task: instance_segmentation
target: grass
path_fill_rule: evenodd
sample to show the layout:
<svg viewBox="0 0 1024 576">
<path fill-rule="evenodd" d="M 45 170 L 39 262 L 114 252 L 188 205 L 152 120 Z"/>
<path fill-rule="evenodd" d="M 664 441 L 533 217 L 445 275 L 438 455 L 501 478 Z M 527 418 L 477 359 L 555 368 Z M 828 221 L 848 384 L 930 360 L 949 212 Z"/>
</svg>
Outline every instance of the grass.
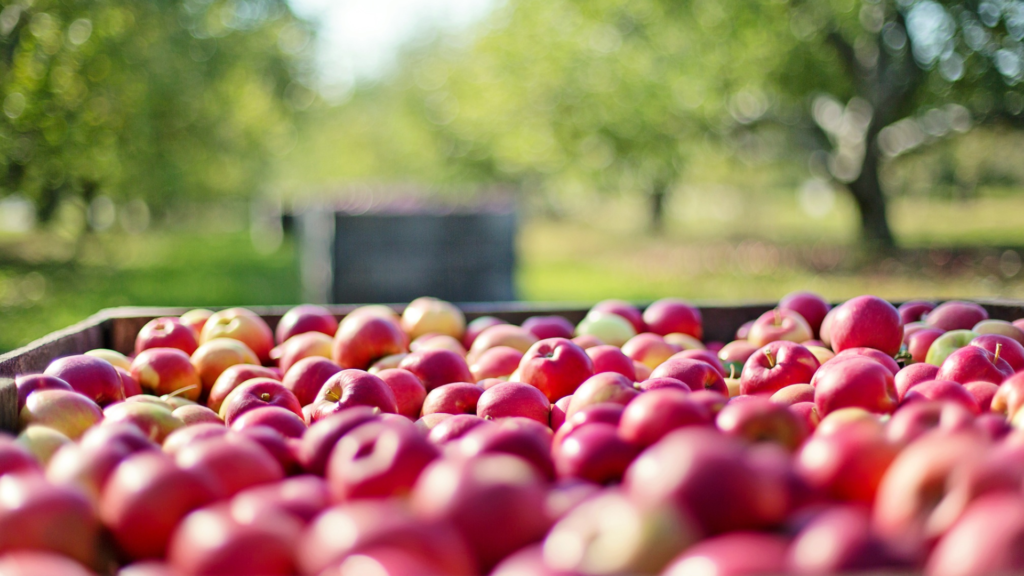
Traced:
<svg viewBox="0 0 1024 576">
<path fill-rule="evenodd" d="M 1024 297 L 1024 271 L 1000 265 L 1001 250 L 984 259 L 941 267 L 894 259 L 866 268 L 851 267 L 845 247 L 856 240 L 852 207 L 841 197 L 831 213 L 818 221 L 803 215 L 793 197 L 751 197 L 740 203 L 721 194 L 704 193 L 675 199 L 664 236 L 653 236 L 643 231 L 643 205 L 621 199 L 573 207 L 574 218 L 559 221 L 525 217 L 520 233 L 517 290 L 523 300 L 591 302 L 608 297 L 648 300 L 670 295 L 711 301 L 774 300 L 795 289 L 812 289 L 836 300 L 870 292 L 893 299 L 917 297 Z M 90 237 L 84 245 L 74 246 L 63 237 L 47 233 L 0 238 L 0 351 L 9 350 L 80 320 L 105 307 L 130 305 L 214 306 L 298 303 L 302 297 L 295 246 L 288 239 L 273 254 L 260 253 L 242 227 L 233 225 L 227 232 L 198 232 L 193 229 L 165 229 L 138 236 L 111 233 Z M 905 246 L 1024 246 L 1024 196 L 1003 196 L 962 203 L 901 199 L 892 203 L 891 221 Z M 75 249 L 79 256 L 66 265 Z M 193 226 L 208 231 L 214 226 Z"/>
</svg>

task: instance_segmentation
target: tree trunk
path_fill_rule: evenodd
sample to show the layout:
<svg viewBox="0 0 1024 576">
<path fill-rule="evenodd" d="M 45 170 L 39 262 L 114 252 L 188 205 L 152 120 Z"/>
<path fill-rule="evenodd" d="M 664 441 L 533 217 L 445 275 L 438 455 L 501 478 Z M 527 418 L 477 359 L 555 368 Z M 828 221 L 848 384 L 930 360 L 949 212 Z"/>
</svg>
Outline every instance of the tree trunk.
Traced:
<svg viewBox="0 0 1024 576">
<path fill-rule="evenodd" d="M 879 250 L 888 251 L 895 248 L 895 241 L 888 222 L 886 200 L 882 190 L 879 175 L 881 152 L 877 143 L 877 130 L 868 130 L 865 157 L 860 174 L 848 187 L 856 202 L 860 215 L 862 239 L 869 250 Z"/>
<path fill-rule="evenodd" d="M 664 229 L 664 221 L 665 205 L 667 193 L 667 185 L 657 181 L 653 186 L 649 195 L 650 207 L 650 228 L 653 233 L 658 234 L 662 233 Z"/>
</svg>

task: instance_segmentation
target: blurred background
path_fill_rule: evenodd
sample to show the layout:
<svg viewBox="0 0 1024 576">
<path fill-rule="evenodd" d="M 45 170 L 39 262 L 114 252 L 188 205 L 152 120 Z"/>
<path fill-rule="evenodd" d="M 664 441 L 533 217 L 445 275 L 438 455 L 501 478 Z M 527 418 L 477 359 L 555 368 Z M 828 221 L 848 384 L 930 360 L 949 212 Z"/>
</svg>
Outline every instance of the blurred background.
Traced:
<svg viewBox="0 0 1024 576">
<path fill-rule="evenodd" d="M 10 350 L 106 307 L 124 305 L 223 306 L 396 299 L 410 292 L 467 300 L 593 301 L 614 297 L 642 301 L 667 296 L 723 301 L 771 301 L 794 289 L 812 289 L 835 301 L 868 292 L 887 297 L 1024 297 L 1024 3 L 1020 0 L 230 0 L 0 0 L 0 351 Z"/>
</svg>

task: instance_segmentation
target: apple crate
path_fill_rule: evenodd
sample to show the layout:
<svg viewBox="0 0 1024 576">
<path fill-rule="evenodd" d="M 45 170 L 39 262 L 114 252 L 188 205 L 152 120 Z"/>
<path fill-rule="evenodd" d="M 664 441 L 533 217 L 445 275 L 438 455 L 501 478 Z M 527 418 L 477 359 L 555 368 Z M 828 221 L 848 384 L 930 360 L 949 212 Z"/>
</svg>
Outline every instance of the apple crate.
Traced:
<svg viewBox="0 0 1024 576">
<path fill-rule="evenodd" d="M 181 316 L 188 308 L 119 307 L 103 310 L 81 322 L 41 338 L 24 347 L 0 356 L 0 429 L 15 433 L 18 427 L 17 392 L 14 381 L 16 375 L 40 372 L 53 360 L 65 356 L 83 353 L 94 348 L 109 348 L 127 355 L 133 352 L 135 339 L 141 328 L 152 319 L 168 316 Z M 459 304 L 468 321 L 488 314 L 519 325 L 529 317 L 539 315 L 561 315 L 574 324 L 584 319 L 589 307 L 581 304 L 492 302 Z M 772 309 L 773 303 L 748 303 L 732 305 L 713 303 L 698 303 L 703 317 L 705 340 L 729 342 L 740 325 Z M 1024 301 L 989 299 L 974 299 L 982 305 L 993 319 L 1012 320 L 1024 317 Z M 249 307 L 264 318 L 273 330 L 290 306 Z M 327 307 L 340 319 L 358 306 L 353 305 L 333 305 Z M 405 304 L 391 304 L 398 313 L 404 309 Z"/>
</svg>

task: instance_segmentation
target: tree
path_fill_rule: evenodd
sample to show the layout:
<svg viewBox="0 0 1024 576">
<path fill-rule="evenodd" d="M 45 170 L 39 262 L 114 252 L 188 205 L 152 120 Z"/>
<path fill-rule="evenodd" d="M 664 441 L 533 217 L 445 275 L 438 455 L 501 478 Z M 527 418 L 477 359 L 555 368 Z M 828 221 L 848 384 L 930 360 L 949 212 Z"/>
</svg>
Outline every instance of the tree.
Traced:
<svg viewBox="0 0 1024 576">
<path fill-rule="evenodd" d="M 35 201 L 41 220 L 48 220 L 61 200 L 79 196 L 87 203 L 100 193 L 119 199 L 139 198 L 159 208 L 180 200 L 200 200 L 215 196 L 248 194 L 258 189 L 267 173 L 267 156 L 279 151 L 293 138 L 288 100 L 304 89 L 294 80 L 304 62 L 309 26 L 293 16 L 284 0 L 179 0 L 137 3 L 129 0 L 25 1 L 0 0 L 0 195 L 19 191 Z"/>
</svg>

